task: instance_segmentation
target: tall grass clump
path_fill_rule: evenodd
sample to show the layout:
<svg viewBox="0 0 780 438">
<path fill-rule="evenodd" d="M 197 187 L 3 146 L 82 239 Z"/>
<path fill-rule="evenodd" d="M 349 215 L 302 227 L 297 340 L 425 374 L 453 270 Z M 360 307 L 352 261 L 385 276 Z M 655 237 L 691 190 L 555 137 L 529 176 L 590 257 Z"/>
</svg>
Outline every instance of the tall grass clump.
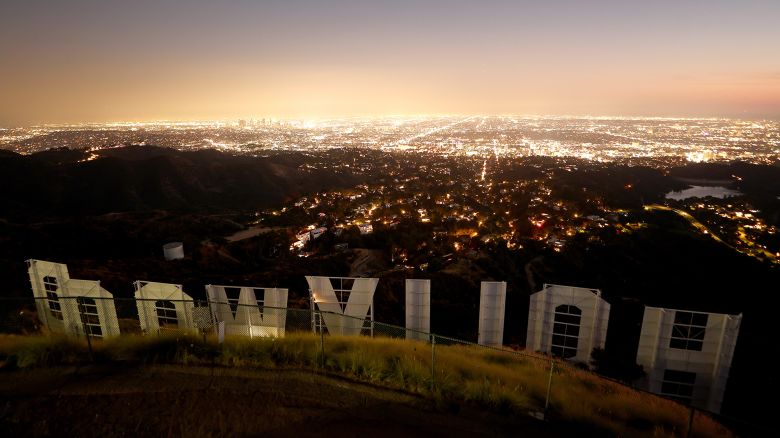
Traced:
<svg viewBox="0 0 780 438">
<path fill-rule="evenodd" d="M 171 363 L 190 363 L 197 364 L 202 363 L 204 359 L 209 357 L 209 351 L 214 350 L 208 343 L 204 343 L 201 339 L 193 336 L 171 333 L 167 333 L 156 336 L 126 335 L 112 338 L 102 341 L 93 342 L 93 348 L 96 352 L 97 361 L 119 361 L 138 362 L 146 364 Z"/>
<path fill-rule="evenodd" d="M 359 337 L 339 336 L 327 337 L 326 344 L 326 369 L 346 374 L 371 383 L 380 383 L 386 386 L 418 392 L 423 392 L 429 390 L 431 386 L 430 350 L 426 344 L 415 341 L 409 341 L 387 338 L 375 338 L 373 342 L 365 343 Z"/>
<path fill-rule="evenodd" d="M 311 334 L 291 333 L 282 338 L 257 338 L 235 337 L 228 338 L 224 344 L 219 347 L 219 364 L 227 366 L 270 367 L 306 367 L 317 366 L 319 355 L 319 339 Z"/>
<path fill-rule="evenodd" d="M 79 363 L 87 353 L 87 347 L 83 343 L 77 342 L 63 336 L 32 336 L 0 335 L 0 361 L 4 368 L 27 368 Z"/>
</svg>

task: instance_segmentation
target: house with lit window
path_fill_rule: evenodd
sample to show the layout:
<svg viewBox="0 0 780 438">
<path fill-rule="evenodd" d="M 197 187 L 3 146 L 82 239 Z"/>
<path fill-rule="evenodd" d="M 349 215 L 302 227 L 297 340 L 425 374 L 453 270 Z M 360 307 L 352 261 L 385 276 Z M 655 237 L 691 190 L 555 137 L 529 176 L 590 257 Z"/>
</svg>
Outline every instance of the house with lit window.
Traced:
<svg viewBox="0 0 780 438">
<path fill-rule="evenodd" d="M 652 307 L 645 307 L 637 355 L 637 363 L 643 366 L 646 375 L 638 385 L 652 392 L 677 399 L 703 409 L 716 413 L 720 412 L 741 322 L 743 316 Z"/>
<path fill-rule="evenodd" d="M 601 297 L 601 290 L 561 285 L 544 284 L 542 290 L 531 295 L 530 302 L 526 345 L 527 349 L 550 354 L 574 361 L 589 364 L 593 348 L 604 348 L 609 320 L 610 305 Z"/>
</svg>

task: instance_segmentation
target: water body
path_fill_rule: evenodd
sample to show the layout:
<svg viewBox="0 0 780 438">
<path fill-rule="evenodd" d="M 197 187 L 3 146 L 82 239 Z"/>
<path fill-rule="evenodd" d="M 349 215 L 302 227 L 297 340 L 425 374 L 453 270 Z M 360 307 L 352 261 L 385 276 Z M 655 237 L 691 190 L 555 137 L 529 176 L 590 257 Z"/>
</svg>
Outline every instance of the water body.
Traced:
<svg viewBox="0 0 780 438">
<path fill-rule="evenodd" d="M 721 186 L 699 186 L 693 185 L 687 189 L 680 191 L 674 191 L 670 192 L 665 195 L 666 199 L 678 200 L 682 200 L 690 198 L 703 198 L 709 196 L 722 199 L 724 198 L 742 195 L 742 193 L 736 190 L 729 189 Z"/>
</svg>

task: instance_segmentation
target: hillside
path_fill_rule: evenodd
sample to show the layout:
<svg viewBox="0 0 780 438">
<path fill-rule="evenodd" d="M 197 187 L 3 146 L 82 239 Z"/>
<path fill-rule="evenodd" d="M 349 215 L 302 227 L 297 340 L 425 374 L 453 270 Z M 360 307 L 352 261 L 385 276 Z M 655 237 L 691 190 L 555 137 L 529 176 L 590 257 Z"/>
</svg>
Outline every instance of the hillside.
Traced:
<svg viewBox="0 0 780 438">
<path fill-rule="evenodd" d="M 185 151 L 149 146 L 131 146 L 91 152 L 56 149 L 27 156 L 7 152 L 0 155 L 0 185 L 4 190 L 4 201 L 0 206 L 0 217 L 11 218 L 75 216 L 160 209 L 176 211 L 221 211 L 227 209 L 250 210 L 264 208 L 313 190 L 331 187 L 351 186 L 360 180 L 352 174 L 321 169 L 301 168 L 302 157 L 295 154 L 267 157 L 237 156 L 213 150 Z"/>
<path fill-rule="evenodd" d="M 584 432 L 591 436 L 682 436 L 689 430 L 689 408 L 648 393 L 643 393 L 556 361 L 550 382 L 550 358 L 464 345 L 432 345 L 420 342 L 386 338 L 319 336 L 308 333 L 294 333 L 281 338 L 228 338 L 224 344 L 185 336 L 138 337 L 130 335 L 94 344 L 89 355 L 86 345 L 55 337 L 0 336 L 0 396 L 8 402 L 4 421 L 14 427 L 23 423 L 45 428 L 63 421 L 81 405 L 109 418 L 108 423 L 126 427 L 135 423 L 135 430 L 158 435 L 161 427 L 176 434 L 213 435 L 216 419 L 197 416 L 199 412 L 226 413 L 216 433 L 251 433 L 244 413 L 256 406 L 258 416 L 250 423 L 263 422 L 262 411 L 273 417 L 266 425 L 272 430 L 285 424 L 282 435 L 301 429 L 294 424 L 329 424 L 357 434 L 367 424 L 388 426 L 382 431 L 423 436 L 424 432 L 461 435 L 470 430 L 501 436 L 513 436 L 527 431 L 530 436 L 558 436 Z M 729 432 L 704 414 L 693 417 L 693 436 L 730 436 Z M 56 399 L 57 406 L 68 405 L 42 424 L 25 413 Z M 136 410 L 126 418 L 118 406 L 142 406 L 141 412 L 167 419 L 145 422 Z M 143 368 L 151 364 L 186 364 L 189 369 L 159 372 Z M 87 372 L 62 377 L 61 365 L 87 366 Z M 95 362 L 104 371 L 92 371 Z M 209 397 L 194 396 L 208 390 Z M 543 423 L 533 419 L 543 416 L 547 421 Z M 341 414 L 328 414 L 336 408 Z"/>
<path fill-rule="evenodd" d="M 520 429 L 526 437 L 565 436 L 564 428 L 545 424 L 531 418 L 508 417 L 472 409 L 463 409 L 456 414 L 439 408 L 428 399 L 330 376 L 295 370 L 240 369 L 172 366 L 128 367 L 93 366 L 86 369 L 41 369 L 22 373 L 0 374 L 0 400 L 13 403 L 0 420 L 0 427 L 12 436 L 55 435 L 66 427 L 73 436 L 123 436 L 130 430 L 134 436 L 255 436 L 263 434 L 286 437 L 323 436 L 323 428 L 350 436 L 365 434 L 376 437 L 418 436 L 422 437 L 466 434 L 477 437 L 512 436 Z M 57 416 L 30 415 L 46 411 L 57 412 Z M 101 418 L 107 421 L 96 424 L 93 418 Z"/>
<path fill-rule="evenodd" d="M 603 375 L 631 382 L 637 377 L 636 350 L 645 305 L 744 315 L 722 414 L 762 425 L 774 417 L 771 407 L 752 396 L 756 387 L 774 390 L 780 380 L 765 357 L 765 334 L 771 331 L 773 297 L 763 298 L 780 280 L 778 267 L 733 250 L 702 234 L 676 214 L 638 208 L 646 202 L 661 202 L 666 191 L 686 186 L 687 179 L 732 179 L 729 187 L 750 194 L 743 199 L 706 200 L 719 208 L 695 213 L 701 220 L 716 218 L 709 226 L 723 236 L 749 224 L 722 214 L 751 211 L 769 224 L 779 224 L 780 200 L 777 190 L 777 166 L 701 164 L 670 169 L 669 175 L 659 170 L 536 157 L 497 164 L 495 183 L 517 180 L 501 197 L 486 199 L 468 182 L 484 163 L 446 158 L 436 165 L 448 173 L 431 172 L 435 157 L 414 158 L 376 151 L 341 149 L 307 153 L 287 152 L 261 157 L 237 156 L 214 150 L 183 152 L 166 148 L 137 146 L 97 151 L 55 149 L 28 156 L 0 151 L 0 174 L 5 196 L 0 208 L 0 275 L 6 280 L 2 297 L 30 297 L 25 261 L 32 258 L 67 263 L 74 278 L 96 279 L 118 299 L 133 296 L 133 280 L 144 279 L 181 284 L 196 299 L 205 298 L 203 284 L 241 284 L 289 288 L 291 308 L 308 307 L 307 275 L 344 276 L 357 274 L 380 277 L 374 308 L 377 320 L 404 325 L 404 279 L 431 278 L 431 331 L 471 342 L 477 340 L 480 281 L 507 281 L 505 345 L 525 346 L 529 297 L 546 282 L 597 288 L 612 306 L 606 348 L 596 367 Z M 332 228 L 312 245 L 307 258 L 288 250 L 298 232 L 310 223 Z M 348 220 L 365 220 L 370 205 L 383 205 L 374 211 L 373 233 L 364 235 L 355 227 L 334 228 Z M 172 241 L 184 241 L 185 259 L 162 264 L 162 244 Z M 224 239 L 247 227 L 272 230 L 241 241 Z M 766 232 L 754 243 L 776 248 L 780 234 Z M 515 234 L 508 242 L 496 220 L 479 225 L 478 218 L 492 215 Z M 546 234 L 565 237 L 565 247 L 552 249 Z M 419 208 L 442 221 L 428 224 L 415 216 Z M 531 219 L 547 214 L 550 229 L 534 227 Z M 0 313 L 14 315 L 13 301 L 0 302 Z M 581 218 L 591 213 L 604 218 L 604 223 Z M 433 201 L 453 193 L 453 201 Z M 628 209 L 623 212 L 611 211 L 613 204 Z M 347 244 L 347 250 L 335 250 L 336 244 Z M 257 216 L 258 207 L 273 204 Z M 696 204 L 674 205 L 685 210 Z M 454 220 L 456 214 L 474 218 Z"/>
</svg>

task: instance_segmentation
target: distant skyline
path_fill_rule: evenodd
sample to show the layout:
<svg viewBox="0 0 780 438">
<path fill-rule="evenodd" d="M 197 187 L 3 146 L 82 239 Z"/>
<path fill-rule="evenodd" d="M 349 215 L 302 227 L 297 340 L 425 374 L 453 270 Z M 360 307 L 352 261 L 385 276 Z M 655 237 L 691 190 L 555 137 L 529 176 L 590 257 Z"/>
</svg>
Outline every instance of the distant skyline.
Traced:
<svg viewBox="0 0 780 438">
<path fill-rule="evenodd" d="M 260 118 L 320 118 L 428 114 L 510 114 L 760 118 L 780 119 L 780 1 L 667 1 L 645 2 L 607 0 L 583 1 L 356 1 L 131 1 L 4 1 L 0 3 L 0 126 L 59 123 Z"/>
</svg>

